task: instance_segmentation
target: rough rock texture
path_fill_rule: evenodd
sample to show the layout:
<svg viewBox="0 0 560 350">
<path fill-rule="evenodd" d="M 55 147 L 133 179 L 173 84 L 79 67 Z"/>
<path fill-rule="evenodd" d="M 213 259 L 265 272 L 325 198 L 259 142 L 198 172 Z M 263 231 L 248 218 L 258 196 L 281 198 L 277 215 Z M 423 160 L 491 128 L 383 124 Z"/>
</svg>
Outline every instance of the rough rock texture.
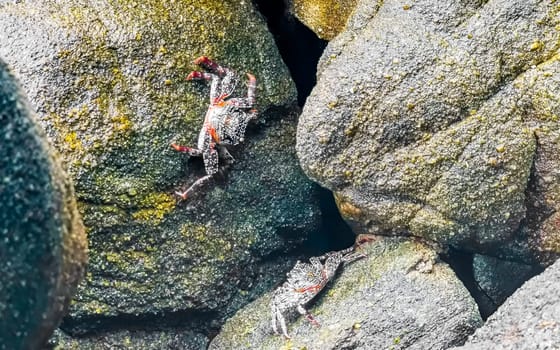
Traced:
<svg viewBox="0 0 560 350">
<path fill-rule="evenodd" d="M 331 40 L 343 30 L 348 19 L 358 0 L 290 0 L 290 10 L 299 20 L 316 33 L 317 37 L 327 40 Z"/>
<path fill-rule="evenodd" d="M 484 300 L 477 300 L 482 314 L 483 307 L 487 316 L 492 313 L 512 294 L 527 280 L 543 270 L 537 266 L 534 266 L 508 261 L 501 260 L 493 257 L 475 254 L 473 260 L 473 274 L 477 287 L 479 287 L 484 296 Z"/>
<path fill-rule="evenodd" d="M 0 54 L 12 63 L 26 87 L 50 138 L 61 153 L 75 181 L 78 200 L 90 238 L 91 266 L 63 327 L 73 335 L 93 329 L 111 327 L 111 320 L 152 319 L 164 324 L 164 315 L 180 313 L 184 323 L 203 328 L 221 318 L 232 305 L 237 307 L 260 291 L 254 280 L 275 280 L 277 272 L 259 277 L 261 258 L 287 249 L 302 241 L 317 224 L 318 210 L 313 198 L 314 186 L 299 169 L 294 148 L 296 91 L 263 21 L 254 10 L 250 1 L 100 1 L 71 0 L 63 2 L 45 1 L 21 2 L 0 5 Z M 187 201 L 179 203 L 173 192 L 188 186 L 205 173 L 201 161 L 173 151 L 170 142 L 194 146 L 208 105 L 209 86 L 203 82 L 185 82 L 186 74 L 198 68 L 191 62 L 200 55 L 207 55 L 243 74 L 251 71 L 257 78 L 257 105 L 259 120 L 251 126 L 244 145 L 231 151 L 237 162 L 221 177 Z M 247 92 L 244 80 L 234 95 L 243 96 Z"/>
<path fill-rule="evenodd" d="M 206 350 L 207 346 L 208 340 L 205 336 L 186 330 L 150 331 L 140 330 L 132 331 L 124 330 L 85 338 L 73 339 L 58 330 L 51 341 L 48 349 L 67 350 L 103 350 L 110 349 L 133 350 L 139 349 L 146 350 L 176 349 L 187 350 Z"/>
<path fill-rule="evenodd" d="M 46 341 L 63 316 L 80 279 L 83 275 L 87 258 L 87 243 L 83 225 L 76 206 L 72 185 L 46 141 L 44 133 L 38 126 L 25 96 L 4 62 L 0 60 L 0 262 L 0 349 L 36 349 Z"/>
<path fill-rule="evenodd" d="M 406 10 L 402 1 L 384 1 L 380 7 L 376 2 L 364 0 L 359 3 L 344 32 L 331 41 L 322 57 L 318 71 L 318 83 L 308 98 L 298 126 L 297 151 L 303 168 L 310 177 L 335 192 L 340 210 L 358 232 L 413 235 L 479 252 L 491 251 L 506 258 L 550 264 L 560 252 L 560 122 L 560 65 L 558 51 L 560 44 L 560 5 L 555 1 L 495 0 L 442 1 L 419 0 Z M 501 251 L 494 249 L 499 243 Z"/>
<path fill-rule="evenodd" d="M 547 269 L 541 274 L 528 281 L 507 300 L 487 321 L 484 326 L 479 329 L 472 335 L 464 346 L 454 349 L 469 350 L 499 350 L 546 349 L 560 349 L 560 260 Z"/>
<path fill-rule="evenodd" d="M 465 288 L 448 266 L 437 260 L 435 252 L 422 244 L 395 238 L 387 238 L 364 245 L 362 249 L 368 256 L 345 267 L 342 272 L 309 309 L 322 326 L 318 328 L 313 326 L 303 317 L 287 317 L 290 342 L 271 332 L 270 292 L 242 309 L 223 326 L 222 330 L 210 344 L 209 350 L 236 349 L 278 349 L 282 348 L 299 349 L 397 349 L 401 348 L 420 349 L 446 349 L 451 346 L 463 343 L 466 338 L 482 322 L 476 305 Z"/>
</svg>

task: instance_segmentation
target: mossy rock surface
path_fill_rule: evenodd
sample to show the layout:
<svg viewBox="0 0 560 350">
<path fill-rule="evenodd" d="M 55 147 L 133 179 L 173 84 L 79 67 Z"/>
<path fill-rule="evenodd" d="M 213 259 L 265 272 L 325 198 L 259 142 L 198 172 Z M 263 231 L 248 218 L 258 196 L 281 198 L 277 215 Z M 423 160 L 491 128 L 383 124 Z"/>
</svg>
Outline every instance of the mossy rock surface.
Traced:
<svg viewBox="0 0 560 350">
<path fill-rule="evenodd" d="M 404 9 L 402 1 L 359 2 L 343 33 L 329 43 L 319 65 L 318 82 L 308 99 L 298 125 L 297 150 L 304 171 L 317 182 L 335 192 L 340 211 L 359 233 L 411 235 L 470 250 L 533 263 L 550 264 L 560 253 L 559 197 L 560 135 L 560 65 L 558 53 L 560 46 L 560 7 L 555 1 L 444 1 L 422 0 L 413 2 Z"/>
<path fill-rule="evenodd" d="M 301 21 L 314 32 L 318 37 L 326 40 L 330 40 L 343 31 L 347 21 L 359 0 L 290 0 L 290 11 Z"/>
<path fill-rule="evenodd" d="M 300 170 L 295 153 L 296 90 L 263 20 L 249 1 L 90 1 L 70 0 L 25 2 L 0 5 L 0 54 L 12 63 L 27 89 L 50 138 L 61 153 L 75 182 L 78 201 L 90 239 L 91 265 L 63 327 L 75 335 L 106 326 L 112 318 L 132 319 L 169 313 L 201 312 L 204 317 L 182 319 L 186 323 L 204 322 L 203 328 L 221 318 L 235 300 L 253 297 L 262 257 L 296 247 L 317 225 L 319 215 L 314 196 L 315 187 Z M 227 172 L 186 201 L 178 201 L 173 191 L 186 188 L 204 174 L 202 160 L 172 151 L 170 142 L 194 146 L 208 106 L 209 86 L 203 82 L 184 81 L 189 71 L 201 69 L 191 62 L 202 54 L 239 72 L 243 80 L 247 71 L 256 75 L 258 120 L 250 126 L 243 145 L 231 150 L 236 162 Z M 246 95 L 246 84 L 242 81 L 234 97 Z M 261 278 L 274 279 L 276 274 L 272 273 Z"/>
<path fill-rule="evenodd" d="M 84 229 L 75 201 L 71 182 L 63 171 L 42 130 L 37 124 L 26 97 L 5 63 L 0 59 L 0 261 L 0 349 L 38 349 L 43 345 L 61 320 L 83 275 L 87 258 L 87 243 Z"/>
<path fill-rule="evenodd" d="M 287 340 L 282 336 L 273 334 L 271 326 L 270 292 L 241 310 L 225 324 L 209 346 L 209 350 L 244 349 L 387 349 L 444 349 L 461 343 L 482 323 L 476 304 L 466 289 L 447 265 L 437 259 L 437 254 L 430 248 L 420 243 L 405 240 L 401 238 L 382 238 L 375 242 L 366 243 L 361 249 L 368 256 L 344 267 L 339 275 L 319 295 L 308 309 L 322 326 L 316 327 L 295 312 L 291 315 L 285 315 L 291 340 Z"/>
</svg>

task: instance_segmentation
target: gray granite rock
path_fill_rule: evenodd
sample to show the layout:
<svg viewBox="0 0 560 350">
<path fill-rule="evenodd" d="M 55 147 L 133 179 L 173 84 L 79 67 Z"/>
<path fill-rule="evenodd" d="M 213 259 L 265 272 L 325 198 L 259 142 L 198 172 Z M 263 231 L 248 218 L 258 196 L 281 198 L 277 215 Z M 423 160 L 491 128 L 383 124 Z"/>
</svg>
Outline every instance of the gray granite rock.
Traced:
<svg viewBox="0 0 560 350">
<path fill-rule="evenodd" d="M 41 0 L 0 4 L 0 52 L 13 66 L 29 93 L 43 126 L 64 160 L 75 182 L 78 201 L 90 239 L 91 255 L 90 267 L 63 328 L 74 335 L 105 328 L 116 317 L 132 319 L 167 313 L 201 312 L 205 317 L 185 320 L 204 330 L 227 313 L 261 292 L 256 283 L 265 256 L 293 249 L 318 227 L 319 213 L 314 196 L 315 186 L 305 176 L 299 167 L 295 153 L 296 90 L 263 20 L 249 1 L 98 1 L 72 0 L 61 2 Z M 202 54 L 242 73 L 251 72 L 256 76 L 258 120 L 250 126 L 243 145 L 231 151 L 237 162 L 226 172 L 187 201 L 178 201 L 173 191 L 186 188 L 204 174 L 203 161 L 172 151 L 170 142 L 194 146 L 208 106 L 209 86 L 203 82 L 184 81 L 189 71 L 201 69 L 191 62 Z M 241 82 L 235 95 L 247 94 L 246 84 Z M 272 284 L 276 276 L 275 272 L 262 277 Z"/>
<path fill-rule="evenodd" d="M 560 261 L 547 268 L 544 272 L 528 281 L 518 290 L 488 319 L 484 325 L 471 336 L 465 345 L 453 349 L 460 350 L 493 350 L 560 349 Z"/>
<path fill-rule="evenodd" d="M 480 1 L 426 0 L 414 1 L 405 9 L 402 1 L 391 0 L 380 2 L 364 0 L 358 3 L 344 31 L 328 44 L 319 64 L 317 84 L 308 98 L 298 125 L 297 150 L 304 171 L 313 179 L 334 192 L 341 212 L 357 231 L 384 234 L 411 235 L 470 250 L 533 263 L 549 264 L 560 254 L 560 203 L 557 199 L 560 194 L 560 124 L 557 119 L 560 114 L 560 65 L 557 54 L 560 41 L 558 4 L 549 1 L 501 0 Z"/>
<path fill-rule="evenodd" d="M 469 334 L 482 323 L 477 307 L 466 289 L 447 265 L 437 259 L 437 254 L 430 248 L 420 243 L 394 238 L 386 238 L 366 244 L 362 249 L 368 256 L 345 267 L 337 279 L 320 294 L 309 310 L 322 326 L 316 328 L 303 317 L 287 317 L 290 340 L 273 334 L 271 326 L 270 293 L 251 303 L 226 322 L 221 331 L 209 346 L 209 350 L 242 349 L 278 349 L 282 348 L 297 349 L 446 349 L 451 346 L 463 343 Z"/>
<path fill-rule="evenodd" d="M 87 243 L 83 225 L 76 206 L 72 184 L 61 168 L 59 161 L 46 141 L 44 133 L 38 125 L 28 103 L 27 98 L 4 62 L 0 60 L 0 274 L 0 350 L 37 349 L 47 340 L 64 315 L 79 281 L 83 277 L 87 256 Z"/>
</svg>

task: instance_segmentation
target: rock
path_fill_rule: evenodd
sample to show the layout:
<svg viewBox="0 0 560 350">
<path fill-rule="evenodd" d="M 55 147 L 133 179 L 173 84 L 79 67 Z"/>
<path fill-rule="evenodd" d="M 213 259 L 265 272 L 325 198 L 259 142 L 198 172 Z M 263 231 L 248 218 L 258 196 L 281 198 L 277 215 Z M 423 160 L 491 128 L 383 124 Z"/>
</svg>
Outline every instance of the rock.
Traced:
<svg viewBox="0 0 560 350">
<path fill-rule="evenodd" d="M 198 313 L 201 317 L 185 319 L 198 329 L 216 327 L 224 315 L 259 293 L 257 278 L 273 284 L 278 272 L 259 277 L 264 257 L 295 248 L 317 227 L 319 212 L 314 197 L 315 188 L 299 168 L 295 153 L 296 91 L 263 20 L 248 1 L 99 1 L 71 0 L 63 2 L 41 1 L 0 5 L 0 54 L 12 63 L 27 88 L 52 141 L 61 153 L 75 181 L 78 200 L 90 238 L 91 265 L 63 328 L 73 336 L 107 328 L 111 319 L 150 319 L 153 315 Z M 244 145 L 231 149 L 236 162 L 228 171 L 187 201 L 177 201 L 173 191 L 185 188 L 204 174 L 202 161 L 173 151 L 170 142 L 194 146 L 208 106 L 209 86 L 203 82 L 188 82 L 184 79 L 190 71 L 200 69 L 191 62 L 200 55 L 209 56 L 241 73 L 252 72 L 257 78 L 257 97 L 258 121 L 250 126 Z M 236 95 L 246 95 L 246 84 L 242 82 Z"/>
<path fill-rule="evenodd" d="M 138 349 L 147 350 L 174 349 L 197 350 L 205 350 L 207 347 L 208 339 L 203 335 L 186 330 L 154 330 L 150 331 L 140 330 L 123 330 L 106 334 L 96 335 L 78 339 L 74 339 L 60 331 L 56 331 L 54 339 L 51 342 L 50 347 L 54 349 L 74 349 L 87 350 L 126 349 L 134 350 Z"/>
<path fill-rule="evenodd" d="M 330 40 L 343 31 L 347 20 L 356 6 L 357 0 L 331 0 L 327 1 L 321 0 L 290 0 L 290 12 L 294 14 L 297 18 L 314 32 L 318 37 L 326 40 Z"/>
<path fill-rule="evenodd" d="M 4 62 L 0 60 L 0 253 L 0 334 L 0 349 L 36 349 L 45 343 L 62 318 L 79 281 L 83 277 L 87 256 L 87 244 L 83 225 L 77 209 L 72 185 L 46 141 L 45 135 L 36 122 L 25 95 Z"/>
<path fill-rule="evenodd" d="M 560 129 L 558 119 L 560 112 L 560 64 L 557 52 L 560 41 L 558 5 L 547 1 L 416 1 L 406 10 L 401 1 L 385 1 L 381 4 L 365 0 L 359 3 L 344 32 L 329 43 L 318 67 L 318 83 L 307 100 L 298 127 L 296 148 L 304 171 L 323 186 L 335 192 L 340 211 L 358 232 L 416 236 L 473 251 L 531 263 L 551 264 L 560 252 L 560 171 Z"/>
<path fill-rule="evenodd" d="M 285 347 L 299 349 L 385 349 L 389 348 L 444 349 L 464 342 L 467 337 L 482 322 L 476 305 L 466 289 L 447 265 L 439 261 L 435 252 L 423 244 L 396 238 L 385 238 L 362 246 L 367 257 L 345 267 L 339 277 L 320 294 L 319 298 L 309 310 L 322 326 L 314 327 L 303 317 L 287 318 L 290 341 L 271 332 L 270 292 L 242 309 L 223 326 L 222 330 L 210 344 L 209 350 L 234 349 L 277 349 Z"/>
<path fill-rule="evenodd" d="M 526 281 L 542 270 L 538 266 L 534 266 L 508 261 L 501 260 L 493 257 L 475 254 L 473 258 L 473 273 L 476 284 L 480 289 L 485 297 L 485 312 L 480 312 L 489 316 L 492 313 L 512 294 Z M 480 300 L 479 303 L 479 309 L 481 309 Z"/>
<path fill-rule="evenodd" d="M 560 261 L 547 268 L 544 272 L 528 281 L 520 288 L 489 318 L 485 324 L 472 335 L 464 346 L 454 349 L 458 350 L 481 350 L 490 349 L 494 350 L 535 349 L 557 349 L 560 343 Z"/>
</svg>

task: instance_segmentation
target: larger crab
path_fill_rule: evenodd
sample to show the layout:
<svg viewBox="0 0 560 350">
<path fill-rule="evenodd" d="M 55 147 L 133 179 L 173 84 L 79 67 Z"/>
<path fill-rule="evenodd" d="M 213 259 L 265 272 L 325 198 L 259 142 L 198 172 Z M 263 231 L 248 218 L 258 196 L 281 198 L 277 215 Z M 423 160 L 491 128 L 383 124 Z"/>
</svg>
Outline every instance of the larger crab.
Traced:
<svg viewBox="0 0 560 350">
<path fill-rule="evenodd" d="M 278 329 L 279 324 L 283 335 L 289 339 L 285 318 L 285 314 L 295 309 L 300 314 L 306 317 L 307 320 L 313 324 L 318 326 L 319 324 L 311 314 L 305 309 L 305 305 L 317 296 L 320 292 L 336 274 L 339 268 L 345 264 L 366 256 L 361 253 L 355 252 L 356 245 L 351 247 L 340 251 L 329 252 L 323 255 L 316 257 L 311 257 L 308 263 L 298 261 L 291 271 L 287 275 L 287 280 L 273 292 L 271 304 L 272 318 L 272 328 L 275 334 L 279 334 Z"/>
<path fill-rule="evenodd" d="M 254 75 L 247 73 L 248 79 L 247 97 L 229 98 L 235 89 L 239 79 L 237 75 L 233 70 L 219 65 L 207 57 L 203 56 L 196 59 L 194 63 L 203 67 L 210 72 L 193 71 L 187 76 L 186 80 L 205 80 L 211 82 L 210 95 L 210 104 L 202 127 L 199 134 L 197 148 L 183 146 L 172 143 L 171 146 L 177 151 L 187 153 L 191 156 L 202 156 L 204 163 L 206 175 L 199 179 L 183 192 L 177 190 L 176 194 L 185 199 L 196 189 L 211 179 L 219 171 L 219 157 L 226 158 L 230 163 L 234 160 L 224 145 L 236 145 L 243 141 L 246 129 L 249 121 L 256 118 L 257 114 L 253 108 L 255 103 L 256 79 Z"/>
</svg>

